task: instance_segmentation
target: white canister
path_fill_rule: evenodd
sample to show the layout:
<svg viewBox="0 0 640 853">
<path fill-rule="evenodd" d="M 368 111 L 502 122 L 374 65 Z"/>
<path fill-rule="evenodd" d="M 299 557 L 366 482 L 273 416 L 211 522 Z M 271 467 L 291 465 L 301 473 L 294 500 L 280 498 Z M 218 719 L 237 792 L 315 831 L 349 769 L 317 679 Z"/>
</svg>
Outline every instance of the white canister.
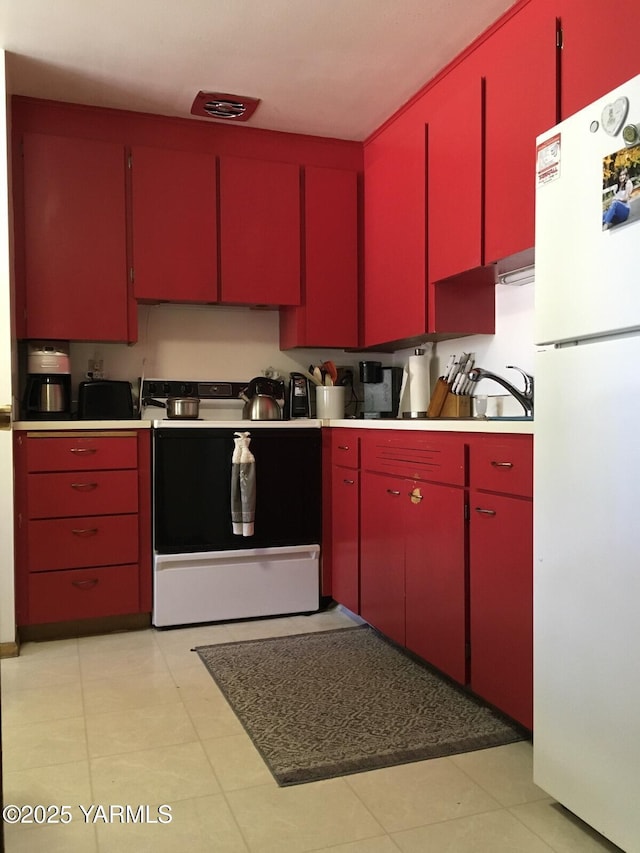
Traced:
<svg viewBox="0 0 640 853">
<path fill-rule="evenodd" d="M 345 403 L 345 386 L 316 386 L 316 417 L 320 419 L 340 419 L 344 418 Z"/>
</svg>

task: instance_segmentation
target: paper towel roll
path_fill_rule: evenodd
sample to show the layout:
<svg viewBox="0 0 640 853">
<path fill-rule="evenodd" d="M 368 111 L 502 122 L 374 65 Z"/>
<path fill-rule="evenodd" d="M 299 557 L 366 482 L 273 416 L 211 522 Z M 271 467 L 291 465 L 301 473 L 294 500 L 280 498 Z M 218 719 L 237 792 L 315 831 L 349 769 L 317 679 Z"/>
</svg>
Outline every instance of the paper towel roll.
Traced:
<svg viewBox="0 0 640 853">
<path fill-rule="evenodd" d="M 407 392 L 406 396 L 407 402 L 404 408 L 405 411 L 418 412 L 426 412 L 428 408 L 430 399 L 430 357 L 425 354 L 414 355 L 409 357 L 407 367 Z"/>
</svg>

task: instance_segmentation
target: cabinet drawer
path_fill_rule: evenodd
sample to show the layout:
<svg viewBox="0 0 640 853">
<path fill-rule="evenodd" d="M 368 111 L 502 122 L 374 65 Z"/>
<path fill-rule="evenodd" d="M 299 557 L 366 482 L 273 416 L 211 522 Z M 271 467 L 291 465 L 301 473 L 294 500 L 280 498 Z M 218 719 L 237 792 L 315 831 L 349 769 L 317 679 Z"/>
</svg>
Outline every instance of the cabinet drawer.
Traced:
<svg viewBox="0 0 640 853">
<path fill-rule="evenodd" d="M 139 609 L 138 578 L 138 566 L 134 564 L 120 566 L 53 572 L 44 572 L 30 575 L 28 583 L 29 591 L 29 624 L 35 624 L 136 613 Z"/>
<path fill-rule="evenodd" d="M 34 520 L 28 522 L 28 537 L 29 545 L 28 568 L 30 572 L 131 563 L 138 561 L 138 515 L 94 516 L 49 520 Z"/>
<path fill-rule="evenodd" d="M 487 438 L 472 444 L 470 452 L 470 482 L 472 488 L 498 492 L 532 498 L 533 480 L 532 468 L 533 464 L 533 443 L 530 436 L 516 436 L 507 438 Z"/>
<path fill-rule="evenodd" d="M 99 471 L 64 473 L 39 473 L 29 474 L 27 480 L 27 495 L 28 515 L 30 519 L 55 518 L 78 516 L 138 513 L 138 477 L 136 469 L 119 471 Z"/>
<path fill-rule="evenodd" d="M 29 437 L 27 441 L 27 451 L 26 455 L 28 472 L 79 471 L 105 469 L 137 468 L 137 435 L 97 437 L 84 433 L 76 436 L 54 437 Z"/>
<path fill-rule="evenodd" d="M 332 459 L 333 464 L 345 467 L 358 468 L 360 459 L 360 439 L 354 430 L 347 430 L 333 429 L 331 437 Z"/>
<path fill-rule="evenodd" d="M 436 436 L 423 433 L 407 432 L 397 432 L 392 435 L 373 432 L 362 437 L 361 445 L 362 468 L 398 476 L 462 486 L 465 484 L 465 442 L 458 436 Z"/>
</svg>

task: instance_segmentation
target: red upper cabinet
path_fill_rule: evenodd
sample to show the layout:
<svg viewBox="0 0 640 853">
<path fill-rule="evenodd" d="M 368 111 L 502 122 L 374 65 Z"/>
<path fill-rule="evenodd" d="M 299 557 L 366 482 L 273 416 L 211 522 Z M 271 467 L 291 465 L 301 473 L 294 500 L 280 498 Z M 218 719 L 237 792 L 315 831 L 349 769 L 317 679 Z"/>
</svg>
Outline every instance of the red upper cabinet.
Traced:
<svg viewBox="0 0 640 853">
<path fill-rule="evenodd" d="M 296 164 L 222 156 L 220 160 L 220 244 L 221 266 L 221 302 L 237 304 L 300 305 L 300 167 Z"/>
<path fill-rule="evenodd" d="M 476 67 L 475 57 L 471 55 L 466 61 L 457 66 L 430 90 L 426 99 L 427 140 L 428 154 L 427 162 L 428 278 L 432 283 L 482 265 L 482 143 L 483 123 L 482 102 L 482 78 Z"/>
<path fill-rule="evenodd" d="M 359 287 L 358 282 L 358 176 L 356 172 L 339 169 L 309 166 L 304 169 L 304 246 L 303 306 L 283 308 L 280 313 L 280 346 L 282 350 L 298 346 L 346 348 L 358 346 Z"/>
<path fill-rule="evenodd" d="M 131 154 L 133 267 L 135 297 L 140 300 L 186 302 L 217 302 L 216 161 L 213 154 L 135 146 Z"/>
<path fill-rule="evenodd" d="M 556 0 L 555 5 L 561 20 L 562 38 L 561 117 L 566 118 L 630 79 L 638 73 L 638 39 L 637 28 L 639 9 L 637 0 L 619 0 L 614 5 L 604 0 Z"/>
<path fill-rule="evenodd" d="M 23 221 L 16 224 L 18 247 L 23 242 L 25 324 L 19 324 L 26 337 L 97 341 L 130 341 L 136 339 L 135 306 L 129 296 L 126 247 L 125 150 L 120 143 L 33 133 L 23 133 Z"/>
<path fill-rule="evenodd" d="M 555 124 L 557 120 L 557 26 L 551 0 L 538 0 L 524 6 L 489 37 L 477 51 L 486 79 L 485 226 L 485 263 L 491 263 L 532 248 L 534 243 L 535 164 L 536 136 Z"/>
<path fill-rule="evenodd" d="M 425 334 L 427 320 L 425 253 L 426 215 L 425 200 L 425 123 L 418 108 L 412 107 L 367 142 L 365 147 L 364 210 L 364 346 L 372 346 Z"/>
</svg>

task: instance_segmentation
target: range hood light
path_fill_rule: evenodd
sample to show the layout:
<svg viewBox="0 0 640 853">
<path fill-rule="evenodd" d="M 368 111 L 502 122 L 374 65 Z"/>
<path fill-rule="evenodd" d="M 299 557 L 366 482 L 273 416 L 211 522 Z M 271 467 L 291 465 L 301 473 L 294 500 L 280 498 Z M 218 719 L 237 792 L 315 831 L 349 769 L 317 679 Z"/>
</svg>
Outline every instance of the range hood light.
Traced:
<svg viewBox="0 0 640 853">
<path fill-rule="evenodd" d="M 530 266 L 503 273 L 498 276 L 498 283 L 500 284 L 512 286 L 520 286 L 532 283 L 535 279 L 535 266 Z"/>
</svg>

